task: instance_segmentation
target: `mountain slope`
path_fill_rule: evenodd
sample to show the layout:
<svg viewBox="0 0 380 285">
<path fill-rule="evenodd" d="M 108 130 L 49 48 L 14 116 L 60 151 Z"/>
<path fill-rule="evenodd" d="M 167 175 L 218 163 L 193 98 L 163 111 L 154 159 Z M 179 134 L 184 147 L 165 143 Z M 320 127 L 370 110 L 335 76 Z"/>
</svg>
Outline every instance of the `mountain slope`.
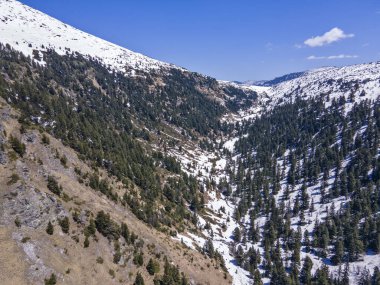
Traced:
<svg viewBox="0 0 380 285">
<path fill-rule="evenodd" d="M 0 207 L 1 215 L 0 224 L 1 250 L 2 254 L 1 259 L 0 274 L 3 284 L 40 284 L 53 273 L 57 276 L 58 284 L 111 284 L 116 283 L 133 284 L 137 272 L 141 272 L 147 282 L 152 282 L 153 277 L 148 274 L 145 267 L 151 257 L 160 263 L 160 271 L 156 274 L 156 278 L 164 273 L 165 258 L 180 268 L 191 282 L 206 284 L 229 284 L 222 271 L 211 267 L 205 273 L 204 268 L 213 261 L 205 259 L 195 251 L 190 251 L 172 240 L 166 235 L 144 224 L 120 203 L 112 201 L 100 192 L 91 188 L 88 178 L 93 169 L 80 159 L 77 153 L 49 135 L 40 133 L 37 128 L 24 129 L 17 121 L 19 114 L 0 98 L 0 130 L 1 148 L 0 153 L 3 159 L 0 165 Z M 106 237 L 98 230 L 89 236 L 89 245 L 85 246 L 86 232 L 92 219 L 96 221 L 100 210 L 110 214 L 112 220 L 118 224 L 124 223 L 128 226 L 130 235 L 136 235 L 133 242 L 124 238 L 122 231 L 117 239 Z M 124 185 L 101 169 L 97 173 L 102 180 L 108 182 L 113 191 L 122 195 L 126 190 Z M 62 194 L 56 195 L 49 187 L 49 177 L 53 177 L 62 188 Z M 25 146 L 25 153 L 20 156 L 15 150 L 12 138 L 18 138 Z M 69 230 L 66 234 L 61 228 L 60 221 L 66 216 L 69 220 Z M 134 258 L 140 251 L 144 253 L 143 266 L 136 265 Z M 53 223 L 54 233 L 51 235 L 46 232 L 48 222 Z M 120 260 L 115 261 L 116 252 L 120 252 Z"/>
<path fill-rule="evenodd" d="M 193 177 L 182 173 L 177 162 L 167 155 L 166 148 L 173 147 L 174 139 L 196 143 L 201 134 L 218 132 L 218 117 L 232 109 L 237 109 L 240 98 L 250 96 L 254 99 L 255 93 L 228 86 L 220 86 L 215 79 L 151 60 L 77 31 L 15 1 L 1 1 L 0 14 L 2 18 L 0 52 L 0 96 L 20 112 L 17 128 L 7 128 L 1 141 L 0 158 L 6 170 L 16 164 L 32 163 L 33 171 L 25 167 L 13 172 L 3 171 L 1 210 L 4 218 L 1 236 L 5 239 L 2 245 L 10 245 L 19 251 L 16 256 L 26 270 L 14 275 L 2 268 L 1 275 L 33 283 L 40 283 L 54 271 L 58 280 L 74 284 L 78 282 L 92 284 L 102 279 L 107 284 L 114 274 L 121 280 L 132 281 L 140 270 L 146 280 L 153 280 L 146 273 L 147 257 L 160 259 L 161 270 L 157 278 L 162 280 L 167 274 L 175 276 L 174 285 L 182 281 L 180 270 L 193 282 L 204 284 L 224 283 L 230 280 L 220 261 L 194 254 L 168 237 L 178 230 L 194 228 L 187 204 L 201 196 L 199 185 Z M 81 263 L 76 256 L 54 255 L 54 245 L 45 237 L 49 217 L 55 229 L 66 216 L 74 229 L 66 236 L 60 231 L 58 241 L 87 257 Z M 113 217 L 104 223 L 117 233 L 105 240 L 104 231 L 100 226 L 94 236 L 86 237 L 88 225 L 76 225 L 77 213 L 91 212 L 94 219 L 101 209 Z M 34 128 L 49 132 L 66 146 L 47 150 L 40 142 Z M 33 143 L 25 143 L 27 157 L 19 157 L 12 150 L 13 138 L 9 138 L 9 133 L 25 142 L 24 132 L 31 133 Z M 145 229 L 135 242 L 116 234 L 123 229 L 122 223 L 127 223 L 134 232 Z M 34 218 L 39 207 L 46 209 L 57 207 L 64 212 L 50 212 L 34 225 Z M 80 40 L 55 41 L 54 36 L 65 28 L 64 33 L 80 35 Z M 82 248 L 87 238 L 97 240 L 102 251 L 86 251 Z M 53 187 L 53 197 L 46 188 L 52 174 L 63 188 Z M 39 179 L 38 183 L 22 176 L 24 168 Z M 124 56 L 119 63 L 106 56 L 114 53 Z M 109 204 L 108 208 L 98 207 L 91 193 L 100 196 L 100 205 Z M 104 265 L 100 271 L 96 268 L 98 255 L 104 259 Z M 76 169 L 71 165 L 73 148 L 81 160 L 75 159 Z M 93 44 L 98 48 L 107 49 L 104 54 L 86 47 Z M 166 266 L 164 256 L 181 268 Z M 54 161 L 44 161 L 43 155 L 54 156 Z M 151 242 L 160 248 L 163 252 L 154 252 Z M 147 225 L 158 229 L 150 235 Z M 140 269 L 141 251 L 146 256 Z M 30 147 L 39 149 L 29 157 Z M 5 187 L 12 176 L 15 180 L 9 187 Z M 132 211 L 127 222 L 122 216 Z M 79 268 L 62 268 L 72 263 Z M 121 269 L 125 265 L 131 268 L 129 273 Z M 33 201 L 32 205 L 24 204 L 25 199 Z M 49 165 L 47 172 L 39 163 Z M 50 200 L 58 201 L 56 205 L 48 205 Z M 65 201 L 75 195 L 75 201 Z M 20 208 L 21 212 L 15 212 L 11 208 Z M 22 145 L 17 144 L 16 149 L 22 150 Z M 39 272 L 32 272 L 36 264 Z M 124 72 L 125 64 L 127 69 L 134 72 Z M 8 113 L 4 119 L 15 115 Z M 97 269 L 99 276 L 91 273 Z M 134 219 L 134 226 L 128 223 Z M 140 246 L 146 240 L 147 246 Z M 97 56 L 105 54 L 105 59 Z M 181 184 L 181 192 L 176 188 Z M 160 241 L 153 236 L 161 236 Z M 86 205 L 91 200 L 94 204 Z"/>
<path fill-rule="evenodd" d="M 369 278 L 379 264 L 378 227 L 379 220 L 378 155 L 380 148 L 378 140 L 378 108 L 380 92 L 380 63 L 371 63 L 339 68 L 326 68 L 308 72 L 298 78 L 261 90 L 256 106 L 238 116 L 224 117 L 225 122 L 240 123 L 228 141 L 224 140 L 217 159 L 212 164 L 216 166 L 206 177 L 216 182 L 207 205 L 212 213 L 199 226 L 204 229 L 205 239 L 194 238 L 195 242 L 205 244 L 207 238 L 213 240 L 215 247 L 227 252 L 225 259 L 251 272 L 251 279 L 240 279 L 246 275 L 242 271 L 236 277 L 231 269 L 236 284 L 248 284 L 260 274 L 264 282 L 278 284 L 295 284 L 304 266 L 305 257 L 312 265 L 306 269 L 310 276 L 316 274 L 315 280 L 330 278 L 330 282 L 356 284 Z M 350 190 L 345 191 L 347 182 Z M 343 273 L 346 269 L 346 280 Z"/>
<path fill-rule="evenodd" d="M 230 273 L 233 284 L 300 284 L 308 284 L 307 279 L 320 284 L 355 284 L 376 275 L 380 249 L 379 220 L 379 117 L 380 63 L 374 63 L 338 68 L 325 68 L 278 78 L 273 86 L 249 86 L 220 81 L 142 56 L 72 28 L 16 1 L 0 0 L 0 86 L 1 106 L 3 113 L 0 139 L 1 187 L 0 209 L 3 217 L 0 232 L 5 252 L 16 252 L 0 273 L 11 280 L 38 283 L 55 271 L 59 281 L 73 284 L 80 282 L 132 282 L 139 270 L 149 283 L 153 279 L 146 269 L 148 258 L 159 259 L 161 270 L 158 276 L 160 284 L 178 284 L 182 281 L 181 270 L 192 282 L 216 284 L 230 283 Z M 95 234 L 90 234 L 90 217 L 97 220 Z M 132 241 L 123 223 L 140 237 Z M 48 220 L 52 221 L 55 231 L 52 237 L 47 232 Z M 21 263 L 23 270 L 13 273 L 11 264 Z M 80 261 L 75 252 L 83 255 L 92 262 Z M 180 269 L 168 265 L 161 252 Z M 105 257 L 102 266 L 96 260 L 97 255 Z M 70 232 L 64 233 L 65 223 L 70 222 Z M 176 279 L 171 283 L 164 274 Z M 67 269 L 69 263 L 80 266 Z M 85 248 L 86 237 L 91 244 Z M 98 214 L 102 210 L 111 215 Z"/>
<path fill-rule="evenodd" d="M 121 72 L 133 73 L 133 69 L 143 70 L 175 68 L 175 66 L 145 56 L 131 51 L 81 31 L 59 21 L 45 14 L 20 3 L 14 0 L 0 0 L 0 30 L 2 43 L 7 44 L 29 56 L 33 57 L 33 50 L 44 51 L 48 49 L 53 49 L 60 55 L 77 52 L 83 55 L 98 59 L 106 66 Z M 41 64 L 44 61 L 40 60 Z"/>
</svg>

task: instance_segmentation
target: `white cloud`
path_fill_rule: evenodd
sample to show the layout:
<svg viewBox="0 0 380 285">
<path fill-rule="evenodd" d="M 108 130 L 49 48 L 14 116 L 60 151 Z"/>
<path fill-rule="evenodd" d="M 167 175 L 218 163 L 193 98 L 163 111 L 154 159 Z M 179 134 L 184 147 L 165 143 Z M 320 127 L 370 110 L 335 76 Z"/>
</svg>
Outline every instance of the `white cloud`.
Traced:
<svg viewBox="0 0 380 285">
<path fill-rule="evenodd" d="M 326 59 L 330 60 L 339 59 L 343 59 L 358 58 L 358 55 L 350 55 L 340 54 L 340 55 L 322 56 L 315 56 L 313 55 L 306 58 L 309 60 L 322 60 Z"/>
<path fill-rule="evenodd" d="M 335 27 L 329 31 L 324 34 L 323 35 L 310 38 L 304 41 L 304 44 L 310 47 L 318 47 L 326 45 L 346 38 L 350 38 L 354 37 L 354 34 L 345 34 L 344 31 L 339 28 Z"/>
</svg>

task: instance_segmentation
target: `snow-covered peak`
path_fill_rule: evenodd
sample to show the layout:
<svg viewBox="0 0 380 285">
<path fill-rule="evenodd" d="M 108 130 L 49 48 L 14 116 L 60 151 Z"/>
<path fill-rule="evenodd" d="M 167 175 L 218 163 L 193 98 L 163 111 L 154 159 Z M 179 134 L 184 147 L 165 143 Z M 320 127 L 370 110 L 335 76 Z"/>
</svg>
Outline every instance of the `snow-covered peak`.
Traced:
<svg viewBox="0 0 380 285">
<path fill-rule="evenodd" d="M 305 99 L 325 95 L 329 95 L 329 100 L 343 96 L 347 99 L 351 98 L 355 98 L 355 103 L 366 99 L 377 100 L 380 94 L 380 62 L 372 62 L 374 63 L 363 64 L 341 67 L 331 67 L 315 69 L 307 72 L 302 76 L 273 86 L 269 92 L 271 99 L 275 105 L 280 100 L 285 102 L 294 99 L 295 95 Z"/>
<path fill-rule="evenodd" d="M 325 104 L 327 108 L 330 105 L 333 99 L 337 99 L 343 96 L 346 100 L 346 111 L 350 110 L 354 104 L 367 99 L 375 101 L 379 99 L 380 95 L 380 62 L 372 62 L 374 63 L 363 64 L 341 67 L 324 67 L 304 72 L 298 77 L 291 80 L 284 81 L 271 87 L 267 87 L 264 92 L 258 92 L 259 97 L 255 106 L 249 110 L 240 112 L 240 116 L 236 117 L 237 120 L 248 119 L 253 118 L 261 114 L 262 112 L 267 111 L 278 105 L 293 101 L 297 97 L 304 99 L 314 98 L 320 96 L 325 96 Z"/>
<path fill-rule="evenodd" d="M 26 55 L 32 57 L 34 50 L 43 51 L 47 49 L 54 49 L 57 53 L 62 55 L 68 53 L 77 52 L 85 56 L 89 56 L 97 59 L 107 66 L 115 70 L 124 72 L 128 69 L 147 70 L 166 68 L 173 68 L 173 65 L 156 60 L 111 43 L 79 30 L 49 16 L 43 13 L 14 0 L 0 0 L 0 42 L 4 44 L 9 44 L 16 50 L 20 51 Z"/>
<path fill-rule="evenodd" d="M 281 93 L 281 92 L 289 94 L 293 92 L 294 90 L 299 89 L 311 91 L 315 94 L 318 93 L 318 87 L 321 88 L 326 87 L 331 90 L 332 85 L 338 86 L 331 82 L 338 82 L 347 83 L 356 82 L 360 85 L 366 81 L 372 81 L 380 78 L 380 62 L 373 62 L 373 63 L 353 65 L 352 66 L 336 67 L 325 67 L 312 70 L 306 72 L 301 76 L 297 78 L 275 85 L 272 89 L 274 93 Z"/>
<path fill-rule="evenodd" d="M 250 91 L 254 91 L 258 93 L 259 94 L 266 92 L 270 89 L 269 87 L 256 85 L 247 84 L 243 83 L 239 83 L 231 81 L 218 80 L 219 84 L 222 86 L 232 86 L 239 89 Z"/>
</svg>

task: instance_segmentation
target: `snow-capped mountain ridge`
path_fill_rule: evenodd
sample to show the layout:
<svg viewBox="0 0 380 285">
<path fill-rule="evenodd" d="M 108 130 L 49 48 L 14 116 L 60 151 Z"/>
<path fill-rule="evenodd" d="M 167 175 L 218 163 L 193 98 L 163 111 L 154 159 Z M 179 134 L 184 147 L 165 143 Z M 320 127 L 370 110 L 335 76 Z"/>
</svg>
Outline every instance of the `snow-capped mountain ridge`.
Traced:
<svg viewBox="0 0 380 285">
<path fill-rule="evenodd" d="M 148 70 L 166 68 L 177 68 L 176 66 L 156 60 L 101 39 L 72 27 L 41 12 L 27 6 L 15 0 L 0 0 L 0 26 L 1 42 L 10 45 L 16 50 L 23 52 L 25 55 L 33 57 L 33 50 L 44 51 L 48 49 L 53 49 L 59 54 L 73 53 L 77 52 L 85 56 L 95 58 L 112 69 L 124 72 L 129 69 Z"/>
<path fill-rule="evenodd" d="M 374 62 L 370 63 L 339 67 L 325 67 L 311 70 L 303 73 L 303 75 L 294 79 L 282 82 L 271 87 L 255 86 L 246 86 L 252 88 L 261 88 L 262 92 L 258 92 L 259 97 L 255 106 L 249 110 L 240 112 L 240 115 L 234 119 L 238 120 L 251 119 L 279 105 L 292 102 L 298 97 L 304 99 L 315 98 L 319 96 L 326 96 L 325 103 L 326 107 L 330 106 L 333 99 L 338 99 L 342 97 L 346 98 L 346 107 L 347 111 L 351 109 L 353 104 L 366 100 L 378 100 L 380 93 L 380 62 Z"/>
<path fill-rule="evenodd" d="M 272 100 L 271 106 L 278 104 L 281 98 L 286 101 L 293 99 L 297 96 L 305 98 L 323 95 L 329 95 L 331 99 L 343 96 L 353 95 L 361 98 L 358 100 L 372 99 L 376 99 L 380 93 L 380 62 L 373 62 L 375 63 L 362 64 L 337 68 L 333 67 L 321 68 L 309 71 L 304 75 L 295 79 L 281 83 L 272 87 L 269 93 Z"/>
</svg>

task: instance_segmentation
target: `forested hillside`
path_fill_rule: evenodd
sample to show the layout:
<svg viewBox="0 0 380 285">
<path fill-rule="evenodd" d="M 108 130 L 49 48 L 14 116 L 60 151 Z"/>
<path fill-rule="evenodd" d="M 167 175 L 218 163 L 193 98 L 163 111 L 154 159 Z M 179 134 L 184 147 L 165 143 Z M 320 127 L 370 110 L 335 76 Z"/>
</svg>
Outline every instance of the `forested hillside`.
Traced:
<svg viewBox="0 0 380 285">
<path fill-rule="evenodd" d="M 0 250 L 5 253 L 0 257 L 0 274 L 8 283 L 83 284 L 103 283 L 172 285 L 183 284 L 215 284 L 342 285 L 351 284 L 380 285 L 380 62 L 340 67 L 330 67 L 285 75 L 263 83 L 259 86 L 222 81 L 138 54 L 80 31 L 14 0 L 0 0 Z"/>
<path fill-rule="evenodd" d="M 1 78 L 1 96 L 22 111 L 22 120 L 25 125 L 39 124 L 47 131 L 81 154 L 83 159 L 90 160 L 94 167 L 103 167 L 127 186 L 137 185 L 141 191 L 131 191 L 120 197 L 111 191 L 105 182 L 92 179 L 90 185 L 116 201 L 120 199 L 129 204 L 134 212 L 142 219 L 157 227 L 163 225 L 170 226 L 173 222 L 179 224 L 189 217 L 190 213 L 184 205 L 199 198 L 199 186 L 191 176 L 182 175 L 179 164 L 153 145 L 158 142 L 171 143 L 160 136 L 162 132 L 174 132 L 179 138 L 195 140 L 203 134 L 220 133 L 219 117 L 229 109 L 214 101 L 218 98 L 211 97 L 206 91 L 202 92 L 198 89 L 205 88 L 229 93 L 224 99 L 227 105 L 235 106 L 233 102 L 240 96 L 247 96 L 241 90 L 231 87 L 219 87 L 215 80 L 195 74 L 181 73 L 174 69 L 169 74 L 141 73 L 132 78 L 108 70 L 96 61 L 85 59 L 79 55 L 60 56 L 52 51 L 44 54 L 45 66 L 40 66 L 9 47 L 1 46 L 0 57 L 2 69 Z M 165 173 L 158 174 L 157 167 L 161 167 L 176 174 L 167 184 Z M 174 183 L 180 183 L 183 191 L 171 194 L 175 189 Z M 160 207 L 167 204 L 166 210 Z M 249 96 L 256 96 L 254 92 Z"/>
<path fill-rule="evenodd" d="M 323 99 L 300 100 L 274 108 L 271 112 L 262 116 L 251 123 L 242 124 L 240 132 L 249 134 L 237 142 L 235 146 L 237 156 L 230 177 L 236 186 L 236 190 L 233 195 L 240 198 L 235 213 L 236 219 L 243 222 L 245 227 L 235 230 L 236 258 L 241 265 L 254 274 L 256 269 L 260 269 L 265 277 L 271 278 L 271 284 L 310 284 L 315 281 L 319 284 L 347 284 L 348 272 L 351 262 L 369 260 L 380 253 L 379 214 L 380 199 L 379 194 L 379 131 L 380 123 L 378 102 L 362 101 L 345 114 L 345 97 L 331 101 L 331 107 L 326 108 Z M 365 264 L 358 269 L 361 282 L 371 282 L 371 278 L 379 278 L 378 271 L 373 273 L 373 266 L 379 265 L 378 257 L 366 268 L 371 270 L 373 277 L 365 270 Z M 251 244 L 256 250 L 242 250 L 247 244 Z M 330 276 L 330 265 L 335 273 Z"/>
<path fill-rule="evenodd" d="M 227 256 L 232 256 L 236 266 L 250 273 L 249 282 L 269 281 L 275 284 L 308 284 L 312 282 L 328 282 L 332 284 L 346 284 L 347 280 L 377 280 L 380 242 L 379 227 L 379 183 L 380 175 L 378 155 L 380 118 L 379 105 L 373 94 L 358 91 L 358 87 L 352 84 L 354 92 L 348 96 L 311 95 L 298 90 L 285 101 L 276 95 L 277 105 L 267 100 L 268 95 L 257 96 L 254 88 L 239 88 L 233 84 L 219 84 L 216 80 L 193 73 L 171 69 L 164 73 L 160 71 L 135 71 L 133 78 L 108 69 L 94 59 L 87 59 L 78 54 L 59 55 L 53 51 L 42 52 L 45 65 L 38 65 L 38 57 L 31 59 L 7 46 L 1 46 L 1 96 L 21 112 L 20 122 L 24 128 L 39 126 L 78 152 L 83 160 L 89 162 L 94 169 L 101 168 L 119 180 L 127 190 L 123 193 L 114 190 L 107 181 L 94 174 L 77 173 L 93 189 L 100 192 L 112 201 L 128 206 L 138 218 L 162 231 L 175 236 L 177 231 L 192 232 L 203 237 L 199 240 L 192 236 L 189 246 L 195 241 L 206 254 L 232 273 Z M 213 191 L 224 198 L 230 208 L 226 221 L 234 220 L 234 228 L 218 223 L 211 227 L 205 219 L 210 211 L 208 199 L 213 203 Z M 184 141 L 188 141 L 207 157 L 217 152 L 216 161 L 222 158 L 226 162 L 219 165 L 218 172 L 203 165 L 186 164 L 189 144 Z M 220 254 L 220 243 L 214 250 L 213 233 L 208 229 L 226 231 L 226 242 L 231 241 L 226 255 Z M 223 118 L 237 111 L 244 116 L 238 124 Z M 229 150 L 220 143 L 227 138 L 233 138 L 236 146 Z M 260 114 L 243 118 L 249 108 Z M 266 112 L 264 103 L 270 106 Z M 275 85 L 274 90 L 283 90 Z"/>
</svg>

